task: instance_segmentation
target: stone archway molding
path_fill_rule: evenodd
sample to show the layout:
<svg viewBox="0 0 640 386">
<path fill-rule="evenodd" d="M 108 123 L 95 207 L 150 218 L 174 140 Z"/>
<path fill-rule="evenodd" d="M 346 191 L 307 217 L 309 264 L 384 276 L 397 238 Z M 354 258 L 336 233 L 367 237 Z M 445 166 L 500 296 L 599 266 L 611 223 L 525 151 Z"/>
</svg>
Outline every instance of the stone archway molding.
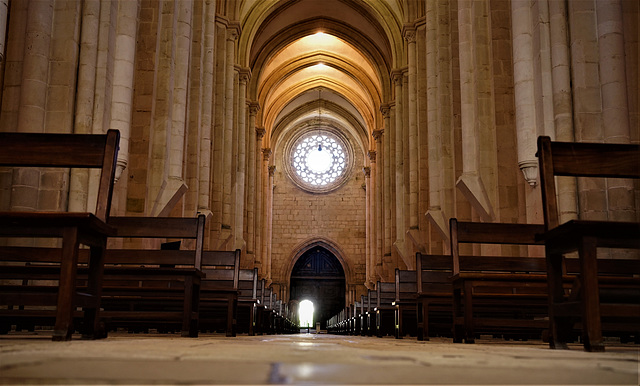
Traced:
<svg viewBox="0 0 640 386">
<path fill-rule="evenodd" d="M 347 287 L 353 282 L 352 277 L 352 270 L 349 264 L 344 258 L 345 254 L 336 243 L 326 238 L 322 238 L 314 237 L 299 244 L 294 248 L 290 257 L 285 277 L 287 285 L 290 289 L 290 282 L 293 269 L 298 259 L 308 251 L 319 246 L 325 248 L 333 254 L 340 263 L 345 273 L 345 280 Z"/>
</svg>

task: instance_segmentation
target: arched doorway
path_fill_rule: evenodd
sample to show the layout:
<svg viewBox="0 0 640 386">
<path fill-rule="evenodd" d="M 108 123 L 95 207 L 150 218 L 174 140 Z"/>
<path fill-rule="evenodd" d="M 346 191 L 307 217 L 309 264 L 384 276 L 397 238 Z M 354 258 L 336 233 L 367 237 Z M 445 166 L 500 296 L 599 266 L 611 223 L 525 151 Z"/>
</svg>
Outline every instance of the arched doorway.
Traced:
<svg viewBox="0 0 640 386">
<path fill-rule="evenodd" d="M 292 269 L 290 281 L 290 299 L 300 301 L 308 299 L 314 303 L 314 320 L 321 323 L 321 328 L 326 328 L 326 320 L 336 314 L 345 307 L 345 273 L 338 259 L 328 250 L 321 246 L 315 246 L 302 254 Z"/>
</svg>

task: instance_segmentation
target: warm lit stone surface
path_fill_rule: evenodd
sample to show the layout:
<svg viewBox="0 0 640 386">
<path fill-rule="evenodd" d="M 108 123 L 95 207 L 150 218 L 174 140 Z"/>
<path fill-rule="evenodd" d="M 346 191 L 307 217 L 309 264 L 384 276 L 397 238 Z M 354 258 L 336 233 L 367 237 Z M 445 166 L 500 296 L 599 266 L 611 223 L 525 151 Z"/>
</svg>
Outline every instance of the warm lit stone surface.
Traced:
<svg viewBox="0 0 640 386">
<path fill-rule="evenodd" d="M 220 336 L 204 335 L 197 339 L 151 334 L 112 334 L 107 340 L 91 341 L 50 342 L 47 335 L 7 335 L 0 337 L 0 384 L 302 384 L 306 383 L 323 384 L 583 384 L 638 384 L 638 345 L 610 344 L 604 354 L 583 352 L 580 345 L 575 345 L 568 351 L 551 350 L 540 341 L 520 342 L 480 339 L 473 345 L 453 344 L 447 339 L 435 338 L 428 342 L 418 342 L 414 339 L 376 338 L 310 334 L 227 338 Z"/>
</svg>

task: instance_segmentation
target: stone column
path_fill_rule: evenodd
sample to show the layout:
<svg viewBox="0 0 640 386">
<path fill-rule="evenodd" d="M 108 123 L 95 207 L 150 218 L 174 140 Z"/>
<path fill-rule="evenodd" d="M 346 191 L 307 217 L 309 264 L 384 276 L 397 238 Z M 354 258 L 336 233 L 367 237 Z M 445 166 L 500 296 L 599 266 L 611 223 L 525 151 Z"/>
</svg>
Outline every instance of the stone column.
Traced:
<svg viewBox="0 0 640 386">
<path fill-rule="evenodd" d="M 418 166 L 419 162 L 418 147 L 419 142 L 418 138 L 417 119 L 417 76 L 416 53 L 416 32 L 414 26 L 404 26 L 403 31 L 404 38 L 407 42 L 408 66 L 408 122 L 408 134 L 409 144 L 408 148 L 409 170 L 409 229 L 418 229 Z"/>
<path fill-rule="evenodd" d="M 133 93 L 135 51 L 139 1 L 120 1 L 118 11 L 118 25 L 116 29 L 116 42 L 114 64 L 113 90 L 111 108 L 111 121 L 110 128 L 120 130 L 120 139 L 115 180 L 119 179 L 128 162 L 129 154 L 129 142 L 131 123 L 131 116 Z"/>
<path fill-rule="evenodd" d="M 92 134 L 94 100 L 97 59 L 98 55 L 99 18 L 101 5 L 99 0 L 88 0 L 83 3 L 82 16 L 82 25 L 80 37 L 80 47 L 74 127 L 74 133 L 83 134 Z M 69 192 L 69 211 L 80 212 L 87 212 L 87 204 L 89 184 L 89 169 L 75 168 L 71 170 Z"/>
<path fill-rule="evenodd" d="M 562 1 L 549 1 L 551 59 L 555 133 L 548 133 L 558 141 L 572 142 L 575 140 L 573 122 L 573 107 L 571 89 L 570 58 L 568 36 L 567 14 L 566 3 Z M 559 216 L 562 223 L 577 218 L 576 178 L 566 177 L 557 180 Z"/>
<path fill-rule="evenodd" d="M 255 128 L 256 134 L 255 151 L 256 155 L 255 166 L 256 171 L 255 182 L 256 191 L 255 202 L 255 249 L 254 264 L 261 269 L 261 265 L 263 260 L 263 239 L 264 219 L 263 200 L 264 192 L 263 188 L 264 170 L 264 157 L 262 147 L 262 138 L 264 137 L 266 130 L 261 127 Z"/>
<path fill-rule="evenodd" d="M 261 254 L 259 258 L 262 265 L 260 271 L 261 276 L 265 276 L 267 271 L 269 247 L 270 245 L 270 230 L 271 226 L 270 219 L 270 210 L 271 208 L 269 199 L 270 193 L 270 169 L 269 162 L 272 152 L 270 148 L 263 148 L 262 151 L 263 156 L 262 175 L 262 224 L 262 247 Z"/>
<path fill-rule="evenodd" d="M 267 242 L 265 272 L 266 285 L 270 285 L 272 280 L 272 234 L 273 226 L 272 228 L 273 214 L 273 198 L 275 186 L 274 179 L 276 167 L 275 165 L 269 165 L 268 170 L 268 175 L 267 206 L 266 205 L 267 213 Z"/>
<path fill-rule="evenodd" d="M 602 142 L 604 138 L 604 130 L 605 122 L 603 122 L 601 92 L 597 58 L 599 54 L 597 38 L 597 25 L 594 2 L 584 1 L 576 1 L 574 2 L 567 2 L 569 11 L 571 59 L 571 77 L 574 107 L 574 119 L 575 141 L 580 142 Z M 606 184 L 604 180 L 597 178 L 591 179 L 579 178 L 578 183 L 579 209 L 581 219 L 590 220 L 604 220 L 608 219 Z"/>
<path fill-rule="evenodd" d="M 376 142 L 376 151 L 373 158 L 374 162 L 374 171 L 375 183 L 374 190 L 375 196 L 374 200 L 376 204 L 375 209 L 376 239 L 375 252 L 373 258 L 372 274 L 373 278 L 371 284 L 375 284 L 379 276 L 375 276 L 378 271 L 377 267 L 381 266 L 384 253 L 385 225 L 385 219 L 384 215 L 386 204 L 383 198 L 383 170 L 385 161 L 383 139 L 384 129 L 373 130 L 372 136 Z"/>
<path fill-rule="evenodd" d="M 205 14 L 204 31 L 204 38 L 202 54 L 204 55 L 202 62 L 204 67 L 202 70 L 203 81 L 202 88 L 202 129 L 200 141 L 200 165 L 198 183 L 199 183 L 198 194 L 198 211 L 204 213 L 211 213 L 211 168 L 213 141 L 213 122 L 212 118 L 214 95 L 214 87 L 213 82 L 215 62 L 214 58 L 215 44 L 215 16 L 216 2 L 213 0 L 206 0 L 204 10 Z"/>
<path fill-rule="evenodd" d="M 365 244 L 365 285 L 368 286 L 372 275 L 373 260 L 372 253 L 373 255 L 372 246 L 372 218 L 372 205 L 371 172 L 371 167 L 365 166 L 363 168 L 363 172 L 365 181 L 364 185 L 365 193 L 365 227 L 366 231 Z"/>
<path fill-rule="evenodd" d="M 532 35 L 533 37 L 530 0 L 511 0 L 513 39 L 514 84 L 518 161 L 519 166 L 523 173 L 525 179 L 529 185 L 533 186 L 537 185 L 537 166 L 538 162 L 535 156 L 537 136 L 536 104 L 534 80 L 533 49 Z"/>
<path fill-rule="evenodd" d="M 403 119 L 403 103 L 402 99 L 403 91 L 403 76 L 402 71 L 393 71 L 392 77 L 395 87 L 395 146 L 395 150 L 394 154 L 395 160 L 395 193 L 396 203 L 395 207 L 396 215 L 395 223 L 396 233 L 396 239 L 394 243 L 395 248 L 404 260 L 404 252 L 405 222 L 404 213 L 404 159 L 403 144 L 404 140 Z"/>
<path fill-rule="evenodd" d="M 22 78 L 18 104 L 17 125 L 14 131 L 23 132 L 45 132 L 45 114 L 49 67 L 49 56 L 53 18 L 53 2 L 45 1 L 33 1 L 28 3 L 24 47 L 24 58 L 22 64 Z M 38 209 L 38 190 L 40 182 L 40 174 L 36 168 L 15 168 L 13 172 L 10 205 L 10 209 L 16 211 L 28 211 Z"/>
<path fill-rule="evenodd" d="M 493 108 L 493 97 L 491 89 L 491 32 L 488 26 L 488 2 L 460 1 L 458 5 L 458 19 L 460 71 L 462 147 L 463 172 L 456 184 L 457 187 L 471 204 L 483 221 L 492 221 L 495 217 L 490 193 L 486 187 L 495 187 L 495 165 L 489 165 L 487 161 L 496 154 L 494 135 L 490 131 L 494 127 L 492 114 Z"/>
<path fill-rule="evenodd" d="M 256 126 L 256 115 L 260 108 L 258 102 L 251 102 L 248 107 L 249 111 L 249 118 L 248 131 L 249 137 L 247 141 L 248 164 L 247 167 L 247 185 L 248 189 L 247 194 L 247 222 L 246 226 L 247 232 L 247 254 L 254 255 L 251 260 L 255 259 L 256 245 L 256 214 L 260 212 L 256 212 L 256 185 L 258 166 L 256 162 L 259 149 L 256 146 L 257 133 Z"/>
<path fill-rule="evenodd" d="M 224 179 L 229 170 L 225 168 L 225 154 L 224 150 L 226 145 L 225 136 L 225 79 L 227 67 L 226 63 L 227 59 L 227 33 L 228 21 L 219 15 L 216 15 L 215 48 L 214 93 L 213 134 L 213 156 L 211 196 L 211 206 L 213 215 L 211 223 L 212 237 L 218 241 L 218 244 L 214 246 L 214 249 L 221 249 L 223 222 L 222 223 Z"/>
<path fill-rule="evenodd" d="M 246 146 L 247 129 L 246 118 L 248 106 L 246 100 L 246 85 L 252 73 L 249 68 L 239 70 L 238 116 L 237 129 L 238 134 L 237 159 L 237 165 L 235 185 L 236 198 L 235 199 L 235 212 L 234 231 L 235 241 L 234 249 L 242 249 L 246 247 L 246 242 L 244 238 L 245 193 L 247 161 Z"/>
<path fill-rule="evenodd" d="M 222 221 L 223 237 L 231 231 L 232 219 L 232 187 L 233 180 L 232 175 L 233 151 L 234 100 L 235 54 L 235 46 L 239 33 L 238 25 L 234 24 L 227 28 L 225 76 L 224 82 L 225 86 L 224 101 L 224 135 L 223 158 L 223 169 L 224 173 L 223 182 L 223 202 Z"/>
<path fill-rule="evenodd" d="M 382 261 L 383 256 L 391 256 L 392 240 L 392 193 L 391 154 L 391 147 L 390 143 L 391 139 L 390 120 L 390 106 L 384 103 L 380 108 L 383 118 L 384 126 L 382 140 L 383 155 L 382 159 L 384 166 L 381 172 L 382 177 L 380 182 L 383 187 L 384 230 L 384 235 L 383 250 L 379 257 Z"/>
<path fill-rule="evenodd" d="M 438 231 L 444 240 L 449 240 L 449 229 L 448 222 L 443 215 L 441 199 L 443 171 L 442 156 L 441 150 L 446 137 L 440 134 L 439 115 L 440 108 L 439 77 L 444 76 L 440 71 L 438 60 L 439 60 L 438 17 L 438 5 L 436 1 L 427 1 L 426 20 L 426 55 L 427 123 L 428 152 L 429 206 L 426 215 L 432 227 Z"/>
<path fill-rule="evenodd" d="M 601 73 L 602 116 L 604 124 L 604 142 L 611 143 L 630 143 L 630 131 L 625 58 L 625 47 L 622 14 L 622 6 L 620 0 L 599 0 L 595 2 L 597 22 L 600 75 Z M 607 188 L 609 219 L 616 221 L 636 221 L 633 181 L 626 179 L 607 179 Z"/>
</svg>

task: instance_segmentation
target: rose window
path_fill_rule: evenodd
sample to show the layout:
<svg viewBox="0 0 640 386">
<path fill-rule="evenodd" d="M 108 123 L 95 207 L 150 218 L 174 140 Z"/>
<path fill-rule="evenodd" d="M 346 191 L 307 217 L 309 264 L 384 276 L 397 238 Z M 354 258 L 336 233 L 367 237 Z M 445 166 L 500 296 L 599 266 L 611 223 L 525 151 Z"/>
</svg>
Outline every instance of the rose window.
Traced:
<svg viewBox="0 0 640 386">
<path fill-rule="evenodd" d="M 303 187 L 309 190 L 316 191 L 324 191 L 332 189 L 342 182 L 348 165 L 348 154 L 343 141 L 331 132 L 323 132 L 313 131 L 304 135 L 297 140 L 291 150 L 291 166 L 295 179 Z"/>
</svg>

